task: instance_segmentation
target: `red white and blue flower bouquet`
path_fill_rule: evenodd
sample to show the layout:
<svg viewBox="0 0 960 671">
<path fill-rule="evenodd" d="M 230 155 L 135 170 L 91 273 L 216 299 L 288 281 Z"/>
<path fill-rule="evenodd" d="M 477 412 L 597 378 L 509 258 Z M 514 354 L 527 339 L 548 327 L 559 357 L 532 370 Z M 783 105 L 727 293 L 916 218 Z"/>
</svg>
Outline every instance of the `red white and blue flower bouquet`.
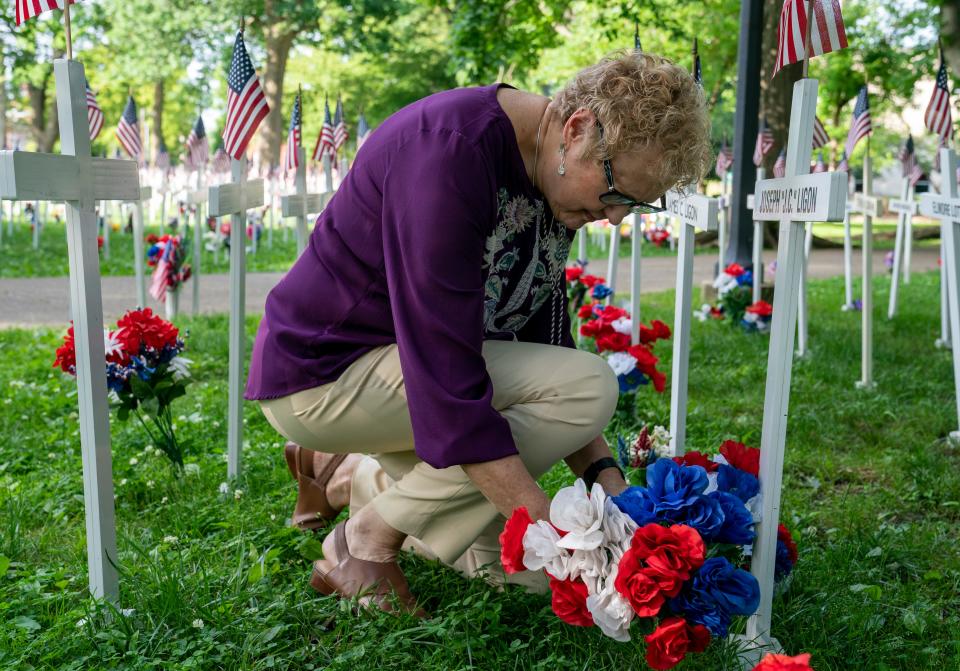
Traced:
<svg viewBox="0 0 960 671">
<path fill-rule="evenodd" d="M 759 509 L 759 483 L 755 475 L 736 466 L 722 453 L 713 459 L 696 452 L 677 459 L 661 458 L 648 467 L 646 487 L 630 487 L 616 497 L 608 497 L 598 484 L 588 493 L 582 479 L 558 492 L 551 503 L 549 520 L 532 520 L 525 508 L 516 509 L 500 535 L 502 564 L 507 573 L 543 570 L 549 576 L 553 610 L 564 622 L 577 626 L 596 626 L 606 635 L 624 643 L 631 640 L 631 628 L 644 635 L 647 663 L 653 669 L 671 669 L 690 652 L 702 652 L 713 637 L 725 638 L 734 617 L 752 615 L 759 605 L 760 591 L 756 580 L 742 565 L 755 538 L 753 509 Z M 722 448 L 733 461 L 750 467 L 758 451 L 733 443 Z"/>
<path fill-rule="evenodd" d="M 105 370 L 111 401 L 121 422 L 135 417 L 154 445 L 165 453 L 179 475 L 183 468 L 183 446 L 174 433 L 171 405 L 174 400 L 184 395 L 190 381 L 189 366 L 192 362 L 181 354 L 185 345 L 175 326 L 155 315 L 148 308 L 127 312 L 117 323 L 115 330 L 104 330 Z M 76 375 L 76 354 L 73 325 L 64 336 L 64 344 L 57 350 L 54 365 L 70 375 Z"/>
<path fill-rule="evenodd" d="M 745 331 L 750 332 L 765 333 L 769 333 L 773 309 L 771 304 L 764 300 L 760 300 L 746 307 L 744 315 L 741 320 L 741 325 Z"/>
</svg>

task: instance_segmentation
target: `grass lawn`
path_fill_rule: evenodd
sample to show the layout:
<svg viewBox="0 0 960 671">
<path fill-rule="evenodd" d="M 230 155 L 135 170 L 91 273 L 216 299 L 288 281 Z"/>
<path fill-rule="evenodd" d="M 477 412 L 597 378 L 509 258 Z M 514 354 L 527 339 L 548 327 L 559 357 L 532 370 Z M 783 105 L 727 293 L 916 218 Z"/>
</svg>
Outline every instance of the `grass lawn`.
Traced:
<svg viewBox="0 0 960 671">
<path fill-rule="evenodd" d="M 467 581 L 442 566 L 411 557 L 403 560 L 412 588 L 435 618 L 424 622 L 384 615 L 354 616 L 347 605 L 312 594 L 306 584 L 317 541 L 286 526 L 296 493 L 281 456 L 281 442 L 252 403 L 245 406 L 245 475 L 223 495 L 228 323 L 224 316 L 178 322 L 189 333 L 187 355 L 195 361 L 196 382 L 174 406 L 180 436 L 191 443 L 187 461 L 199 469 L 178 482 L 133 425 L 112 422 L 122 606 L 133 611 L 106 624 L 87 600 L 82 484 L 75 383 L 50 367 L 62 333 L 48 330 L 0 331 L 0 669 L 414 669 L 426 671 L 456 669 L 644 669 L 642 643 L 619 644 L 595 631 L 569 627 L 552 615 L 548 598 L 511 589 L 501 594 L 477 580 Z M 879 317 L 890 280 L 877 278 L 876 391 L 868 394 L 853 387 L 859 376 L 859 314 L 841 312 L 842 281 L 811 282 L 811 356 L 794 366 L 782 516 L 799 541 L 800 555 L 789 592 L 774 601 L 774 631 L 789 653 L 811 652 L 817 670 L 960 669 L 960 451 L 950 448 L 943 437 L 958 426 L 949 353 L 933 349 L 938 311 L 936 276 L 915 274 L 893 323 Z M 693 325 L 690 386 L 689 447 L 714 451 L 725 438 L 759 445 L 767 347 L 765 336 L 748 336 L 720 321 Z M 669 396 L 642 390 L 634 414 L 619 412 L 610 431 L 635 429 L 641 422 L 668 423 Z M 716 641 L 706 654 L 690 656 L 678 669 L 735 669 L 732 650 Z M 673 294 L 644 295 L 643 318 L 672 320 Z M 563 465 L 543 478 L 551 491 L 573 478 Z M 668 342 L 657 351 L 669 372 Z M 251 341 L 258 317 L 247 321 Z"/>
</svg>

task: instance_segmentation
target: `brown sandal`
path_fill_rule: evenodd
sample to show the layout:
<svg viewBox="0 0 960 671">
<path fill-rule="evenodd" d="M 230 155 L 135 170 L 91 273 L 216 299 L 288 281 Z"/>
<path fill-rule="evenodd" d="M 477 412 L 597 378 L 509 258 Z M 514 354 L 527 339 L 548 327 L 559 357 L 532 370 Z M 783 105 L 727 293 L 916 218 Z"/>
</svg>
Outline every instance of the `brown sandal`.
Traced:
<svg viewBox="0 0 960 671">
<path fill-rule="evenodd" d="M 315 531 L 325 526 L 325 522 L 336 518 L 340 511 L 331 506 L 326 495 L 326 485 L 348 454 L 330 454 L 318 473 L 314 473 L 313 451 L 307 450 L 292 442 L 288 442 L 285 447 L 285 457 L 290 472 L 298 484 L 298 495 L 291 523 L 303 530 Z"/>
<path fill-rule="evenodd" d="M 337 565 L 326 573 L 314 562 L 310 583 L 311 587 L 320 594 L 351 598 L 370 595 L 372 603 L 389 614 L 395 612 L 397 605 L 404 612 L 423 619 L 428 617 L 427 613 L 417 605 L 415 597 L 410 593 L 408 583 L 397 562 L 375 562 L 356 558 L 350 554 L 347 544 L 345 532 L 346 521 L 342 521 L 332 531 L 334 538 L 334 546 L 338 561 Z"/>
</svg>

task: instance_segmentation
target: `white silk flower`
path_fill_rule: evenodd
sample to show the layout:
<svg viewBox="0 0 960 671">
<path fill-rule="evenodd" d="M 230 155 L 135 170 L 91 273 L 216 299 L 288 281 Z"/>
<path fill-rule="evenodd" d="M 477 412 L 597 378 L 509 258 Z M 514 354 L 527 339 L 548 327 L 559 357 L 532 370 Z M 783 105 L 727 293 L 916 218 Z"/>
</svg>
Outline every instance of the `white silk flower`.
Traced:
<svg viewBox="0 0 960 671">
<path fill-rule="evenodd" d="M 595 625 L 607 636 L 621 642 L 630 642 L 629 628 L 635 613 L 629 603 L 619 594 L 614 586 L 618 565 L 614 565 L 601 591 L 596 594 L 588 595 L 586 605 L 593 618 Z"/>
<path fill-rule="evenodd" d="M 626 352 L 616 352 L 609 355 L 607 362 L 613 370 L 614 374 L 618 376 L 628 374 L 636 368 L 636 358 Z"/>
<path fill-rule="evenodd" d="M 606 495 L 599 483 L 594 483 L 591 493 L 588 497 L 584 481 L 578 478 L 573 486 L 560 489 L 551 501 L 550 518 L 554 526 L 567 532 L 557 543 L 560 547 L 575 550 L 593 550 L 600 546 L 603 541 L 603 533 L 601 527 L 604 515 Z"/>
<path fill-rule="evenodd" d="M 557 545 L 560 537 L 555 528 L 543 520 L 539 520 L 533 524 L 529 525 L 524 534 L 522 541 L 524 550 L 523 563 L 528 570 L 535 571 L 543 569 L 558 580 L 565 580 L 569 575 L 568 565 L 570 554 L 565 550 Z"/>
</svg>

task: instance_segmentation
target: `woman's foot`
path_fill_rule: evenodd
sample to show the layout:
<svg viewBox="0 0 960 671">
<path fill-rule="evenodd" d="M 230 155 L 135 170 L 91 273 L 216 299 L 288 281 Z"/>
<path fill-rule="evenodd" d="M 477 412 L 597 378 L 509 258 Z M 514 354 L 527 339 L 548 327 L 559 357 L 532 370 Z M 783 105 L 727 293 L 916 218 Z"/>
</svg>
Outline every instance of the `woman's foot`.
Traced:
<svg viewBox="0 0 960 671">
<path fill-rule="evenodd" d="M 358 517 L 339 523 L 323 541 L 323 558 L 314 562 L 310 583 L 313 589 L 325 595 L 337 594 L 342 597 L 357 598 L 359 604 L 365 607 L 377 607 L 387 612 L 393 612 L 398 608 L 404 612 L 423 618 L 428 616 L 417 604 L 395 559 L 405 536 L 390 527 L 373 511 L 362 511 Z"/>
<path fill-rule="evenodd" d="M 298 483 L 298 497 L 292 517 L 292 524 L 304 530 L 316 530 L 325 526 L 325 522 L 334 519 L 349 502 L 351 481 L 355 470 L 362 457 L 358 455 L 331 454 L 309 450 L 290 442 L 285 446 L 285 458 L 291 474 Z"/>
</svg>

